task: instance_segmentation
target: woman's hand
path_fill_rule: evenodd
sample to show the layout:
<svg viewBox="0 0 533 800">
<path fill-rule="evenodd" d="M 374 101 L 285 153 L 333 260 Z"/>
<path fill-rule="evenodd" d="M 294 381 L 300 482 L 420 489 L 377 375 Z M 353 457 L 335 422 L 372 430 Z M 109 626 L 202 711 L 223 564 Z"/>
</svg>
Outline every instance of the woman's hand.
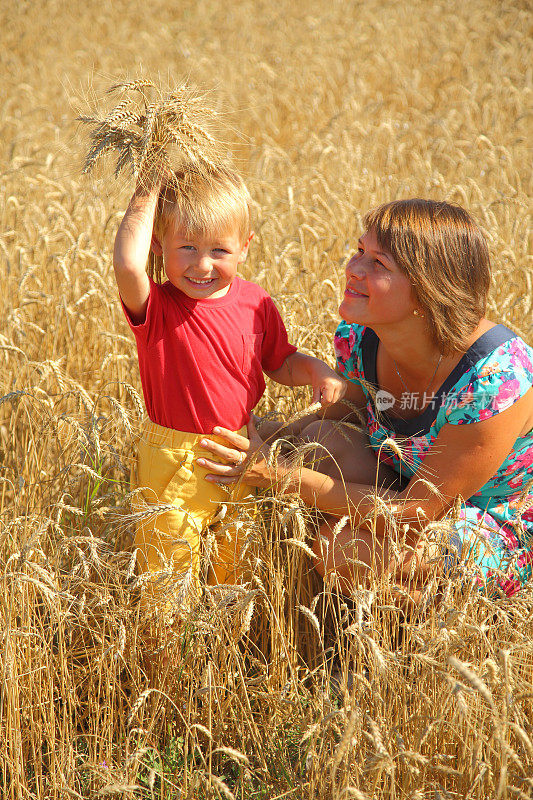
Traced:
<svg viewBox="0 0 533 800">
<path fill-rule="evenodd" d="M 280 464 L 272 465 L 268 463 L 269 449 L 257 431 L 252 417 L 247 425 L 248 439 L 235 432 L 219 427 L 214 428 L 213 434 L 225 440 L 228 444 L 222 444 L 206 438 L 201 440 L 201 445 L 223 463 L 218 463 L 205 458 L 198 459 L 197 464 L 213 472 L 206 476 L 206 480 L 222 484 L 231 484 L 241 479 L 248 485 L 257 487 L 266 488 L 280 478 Z"/>
</svg>

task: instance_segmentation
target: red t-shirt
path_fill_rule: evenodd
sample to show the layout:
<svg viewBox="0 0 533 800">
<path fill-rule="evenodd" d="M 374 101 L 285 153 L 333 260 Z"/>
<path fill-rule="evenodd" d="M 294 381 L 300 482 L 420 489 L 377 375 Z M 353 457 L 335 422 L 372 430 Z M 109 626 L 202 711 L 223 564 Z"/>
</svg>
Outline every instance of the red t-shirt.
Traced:
<svg viewBox="0 0 533 800">
<path fill-rule="evenodd" d="M 280 315 L 270 296 L 258 285 L 236 277 L 224 297 L 198 300 L 190 298 L 168 281 L 161 285 L 151 281 L 145 321 L 138 325 L 133 324 L 125 307 L 125 313 L 136 339 L 142 387 L 148 416 L 156 424 L 186 432 L 210 433 L 216 424 L 236 431 L 247 423 L 251 412 L 261 397 L 265 388 L 263 370 L 274 371 L 297 349 L 288 342 L 286 330 Z"/>
</svg>

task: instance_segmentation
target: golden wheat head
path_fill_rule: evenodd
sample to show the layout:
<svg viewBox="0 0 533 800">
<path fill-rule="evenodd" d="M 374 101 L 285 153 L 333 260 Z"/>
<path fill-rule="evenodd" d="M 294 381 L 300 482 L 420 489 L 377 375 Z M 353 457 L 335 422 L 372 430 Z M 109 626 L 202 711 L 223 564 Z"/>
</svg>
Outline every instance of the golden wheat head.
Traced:
<svg viewBox="0 0 533 800">
<path fill-rule="evenodd" d="M 169 91 L 164 91 L 149 80 L 137 80 L 115 84 L 109 88 L 108 94 L 119 94 L 119 101 L 106 115 L 84 115 L 77 117 L 79 121 L 89 126 L 91 145 L 84 162 L 83 173 L 89 173 L 104 154 L 113 152 L 117 154 L 115 176 L 128 169 L 136 180 L 159 179 L 168 175 L 185 161 L 192 161 L 198 164 L 199 169 L 208 169 L 221 159 L 221 148 L 208 129 L 217 113 L 204 105 L 204 98 L 185 83 Z"/>
</svg>

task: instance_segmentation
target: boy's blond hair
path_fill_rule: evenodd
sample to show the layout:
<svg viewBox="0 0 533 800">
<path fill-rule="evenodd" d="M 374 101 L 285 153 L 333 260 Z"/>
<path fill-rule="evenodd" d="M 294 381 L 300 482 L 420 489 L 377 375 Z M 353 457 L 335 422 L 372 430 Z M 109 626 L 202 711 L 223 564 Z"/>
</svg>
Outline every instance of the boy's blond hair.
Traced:
<svg viewBox="0 0 533 800">
<path fill-rule="evenodd" d="M 154 232 L 160 242 L 168 230 L 176 230 L 189 236 L 226 234 L 231 231 L 237 233 L 242 244 L 246 242 L 250 232 L 250 195 L 240 175 L 229 168 L 221 165 L 200 171 L 197 164 L 191 162 L 179 168 L 164 183 L 160 193 L 154 221 Z M 156 280 L 161 280 L 164 274 L 162 257 L 151 253 L 148 273 Z"/>
<path fill-rule="evenodd" d="M 464 351 L 468 346 L 469 338 L 484 315 L 491 281 L 491 271 L 488 247 L 484 235 L 470 214 L 459 206 L 443 202 L 415 198 L 390 202 L 367 213 L 363 221 L 366 229 L 374 231 L 379 245 L 390 253 L 399 267 L 410 278 L 414 293 L 423 310 L 433 339 L 443 354 Z"/>
</svg>

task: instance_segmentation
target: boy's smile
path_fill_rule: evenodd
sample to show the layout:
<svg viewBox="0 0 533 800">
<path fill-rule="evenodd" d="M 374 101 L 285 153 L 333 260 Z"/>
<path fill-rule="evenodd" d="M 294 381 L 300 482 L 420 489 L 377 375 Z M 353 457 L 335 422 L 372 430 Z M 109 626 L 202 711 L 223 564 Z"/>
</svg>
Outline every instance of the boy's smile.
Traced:
<svg viewBox="0 0 533 800">
<path fill-rule="evenodd" d="M 226 294 L 237 273 L 238 265 L 245 261 L 251 235 L 243 245 L 237 232 L 231 231 L 222 234 L 190 234 L 182 231 L 170 229 L 163 237 L 162 246 L 166 275 L 172 284 L 192 299 L 219 298 Z"/>
</svg>

